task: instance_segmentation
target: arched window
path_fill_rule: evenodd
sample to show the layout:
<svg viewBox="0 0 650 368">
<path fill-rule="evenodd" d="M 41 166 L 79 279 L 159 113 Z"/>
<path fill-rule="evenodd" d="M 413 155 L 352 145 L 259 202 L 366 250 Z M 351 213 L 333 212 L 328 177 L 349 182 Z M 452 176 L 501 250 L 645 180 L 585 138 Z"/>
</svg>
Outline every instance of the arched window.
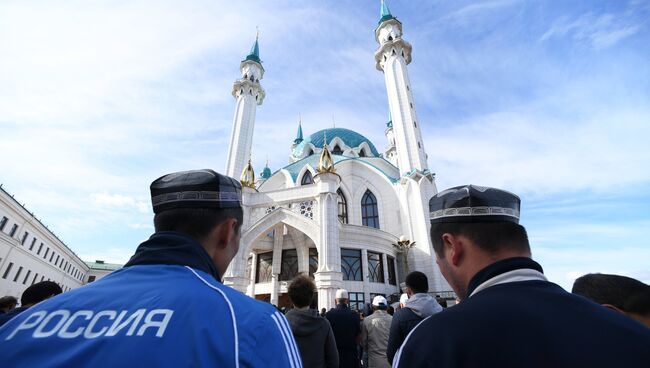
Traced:
<svg viewBox="0 0 650 368">
<path fill-rule="evenodd" d="M 332 154 L 338 155 L 342 155 L 343 153 L 343 152 L 340 146 L 338 144 L 336 145 L 335 145 L 332 151 Z"/>
<path fill-rule="evenodd" d="M 340 188 L 337 190 L 338 198 L 338 217 L 341 222 L 345 224 L 349 223 L 348 222 L 347 207 L 347 201 L 343 193 Z"/>
<path fill-rule="evenodd" d="M 314 152 L 312 149 L 309 149 L 307 153 L 307 156 L 309 156 L 315 153 Z"/>
<path fill-rule="evenodd" d="M 362 217 L 362 225 L 371 227 L 379 228 L 378 212 L 377 201 L 375 197 L 370 190 L 367 190 L 363 196 L 361 201 Z"/>
<path fill-rule="evenodd" d="M 308 169 L 303 176 L 301 180 L 301 185 L 304 185 L 313 184 L 313 180 L 311 172 Z"/>
<path fill-rule="evenodd" d="M 359 153 L 359 157 L 366 157 L 366 154 L 364 149 L 361 149 Z"/>
</svg>

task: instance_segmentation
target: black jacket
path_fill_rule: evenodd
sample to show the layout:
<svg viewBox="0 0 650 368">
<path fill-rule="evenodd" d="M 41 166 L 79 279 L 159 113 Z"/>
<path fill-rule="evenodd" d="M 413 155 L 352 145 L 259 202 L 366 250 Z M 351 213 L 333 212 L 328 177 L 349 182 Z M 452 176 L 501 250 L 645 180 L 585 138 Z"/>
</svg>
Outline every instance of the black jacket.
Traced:
<svg viewBox="0 0 650 368">
<path fill-rule="evenodd" d="M 406 307 L 402 308 L 395 312 L 392 320 L 386 352 L 388 362 L 392 363 L 395 354 L 402 344 L 412 329 L 414 329 L 423 319 L 428 317 L 443 310 L 434 298 L 425 293 L 419 293 L 412 296 L 406 303 Z"/>
<path fill-rule="evenodd" d="M 286 313 L 286 317 L 290 325 L 295 339 L 298 345 L 302 359 L 304 368 L 339 368 L 339 360 L 338 353 L 332 329 L 328 320 L 320 316 L 316 310 L 310 309 L 302 310 L 292 309 Z"/>
<path fill-rule="evenodd" d="M 339 355 L 339 368 L 355 368 L 359 367 L 358 351 L 357 349 L 361 331 L 360 326 L 360 319 L 358 314 L 352 310 L 345 304 L 340 304 L 326 313 L 326 317 L 329 321 L 333 331 Z"/>
<path fill-rule="evenodd" d="M 470 297 L 460 303 L 422 321 L 410 334 L 395 358 L 396 367 L 558 367 L 648 367 L 650 362 L 650 329 L 623 315 L 603 307 L 584 298 L 567 292 L 557 285 L 542 279 L 533 279 L 500 283 L 481 290 L 476 288 L 486 281 L 510 271 L 542 271 L 541 266 L 530 259 L 517 257 L 499 261 L 478 272 L 471 280 L 468 287 Z M 480 290 L 471 296 L 475 289 Z"/>
</svg>

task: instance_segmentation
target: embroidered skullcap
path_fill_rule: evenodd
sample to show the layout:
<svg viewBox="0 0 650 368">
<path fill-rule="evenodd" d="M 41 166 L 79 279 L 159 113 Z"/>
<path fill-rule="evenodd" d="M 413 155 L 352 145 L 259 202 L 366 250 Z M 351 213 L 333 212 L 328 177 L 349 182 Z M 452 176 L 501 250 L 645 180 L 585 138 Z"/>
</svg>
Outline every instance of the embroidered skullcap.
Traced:
<svg viewBox="0 0 650 368">
<path fill-rule="evenodd" d="M 518 223 L 520 214 L 520 198 L 516 195 L 510 192 L 495 188 L 477 186 L 475 185 L 466 185 L 451 188 L 443 191 L 433 196 L 429 202 L 430 219 L 431 223 L 452 222 L 500 222 L 507 221 Z"/>
<path fill-rule="evenodd" d="M 237 180 L 208 169 L 178 172 L 167 174 L 153 181 L 150 187 L 153 209 L 156 214 L 166 210 L 178 208 L 241 208 L 241 184 Z"/>
</svg>

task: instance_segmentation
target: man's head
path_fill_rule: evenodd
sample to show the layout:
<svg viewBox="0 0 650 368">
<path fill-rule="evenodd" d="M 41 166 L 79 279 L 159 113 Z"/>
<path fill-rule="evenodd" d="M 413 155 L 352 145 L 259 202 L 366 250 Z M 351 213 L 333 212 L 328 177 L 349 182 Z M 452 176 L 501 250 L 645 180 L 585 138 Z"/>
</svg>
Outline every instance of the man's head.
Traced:
<svg viewBox="0 0 650 368">
<path fill-rule="evenodd" d="M 386 310 L 388 306 L 388 304 L 386 298 L 380 295 L 378 295 L 373 298 L 372 303 L 372 309 L 375 310 Z"/>
<path fill-rule="evenodd" d="M 406 289 L 406 293 L 409 297 L 415 294 L 422 293 L 428 293 L 428 280 L 427 276 L 423 273 L 418 271 L 415 271 L 408 274 L 405 279 Z"/>
<path fill-rule="evenodd" d="M 499 260 L 517 256 L 530 257 L 530 248 L 526 231 L 518 222 L 519 218 L 520 199 L 514 194 L 498 189 L 469 185 L 448 189 L 436 195 L 430 200 L 431 240 L 436 256 L 436 261 L 443 275 L 461 299 L 467 298 L 468 282 L 479 270 Z"/>
<path fill-rule="evenodd" d="M 156 232 L 167 231 L 181 232 L 194 238 L 202 245 L 210 256 L 220 272 L 224 272 L 239 248 L 241 225 L 243 221 L 243 212 L 241 206 L 241 184 L 234 179 L 207 169 L 172 173 L 156 179 L 151 185 L 152 202 L 155 215 L 154 220 L 154 225 Z"/>
<path fill-rule="evenodd" d="M 15 297 L 11 296 L 5 296 L 1 298 L 0 299 L 0 311 L 4 313 L 8 312 L 14 308 L 17 304 L 17 300 Z"/>
<path fill-rule="evenodd" d="M 21 297 L 21 306 L 25 307 L 29 307 L 42 301 L 62 293 L 61 287 L 56 283 L 52 281 L 43 281 L 34 284 L 27 288 L 23 293 Z"/>
<path fill-rule="evenodd" d="M 348 291 L 344 289 L 338 289 L 336 292 L 335 297 L 335 301 L 337 305 L 340 304 L 348 304 Z"/>
<path fill-rule="evenodd" d="M 300 274 L 294 278 L 288 288 L 288 294 L 291 301 L 294 306 L 298 308 L 302 308 L 307 307 L 311 304 L 314 294 L 316 291 L 316 286 L 313 280 L 309 277 L 303 274 Z"/>
<path fill-rule="evenodd" d="M 605 307 L 615 310 L 628 316 L 650 327 L 650 286 L 638 280 L 629 277 L 617 275 L 595 273 L 597 274 L 588 274 L 580 277 L 573 283 L 572 293 L 583 296 Z"/>
</svg>

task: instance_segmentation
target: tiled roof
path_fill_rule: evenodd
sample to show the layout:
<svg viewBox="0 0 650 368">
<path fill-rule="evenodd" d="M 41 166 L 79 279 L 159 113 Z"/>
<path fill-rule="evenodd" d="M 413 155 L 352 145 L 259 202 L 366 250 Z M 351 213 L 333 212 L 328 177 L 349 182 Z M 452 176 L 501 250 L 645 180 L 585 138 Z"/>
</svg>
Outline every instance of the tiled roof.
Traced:
<svg viewBox="0 0 650 368">
<path fill-rule="evenodd" d="M 379 154 L 375 147 L 369 139 L 358 133 L 348 129 L 342 128 L 331 128 L 325 129 L 312 134 L 297 145 L 294 151 L 294 156 L 301 156 L 305 147 L 307 147 L 309 143 L 313 144 L 316 148 L 322 148 L 324 142 L 326 136 L 329 145 L 336 136 L 343 141 L 348 146 L 354 148 L 358 147 L 361 143 L 366 142 L 370 148 L 371 152 L 373 156 L 379 156 Z"/>
</svg>

